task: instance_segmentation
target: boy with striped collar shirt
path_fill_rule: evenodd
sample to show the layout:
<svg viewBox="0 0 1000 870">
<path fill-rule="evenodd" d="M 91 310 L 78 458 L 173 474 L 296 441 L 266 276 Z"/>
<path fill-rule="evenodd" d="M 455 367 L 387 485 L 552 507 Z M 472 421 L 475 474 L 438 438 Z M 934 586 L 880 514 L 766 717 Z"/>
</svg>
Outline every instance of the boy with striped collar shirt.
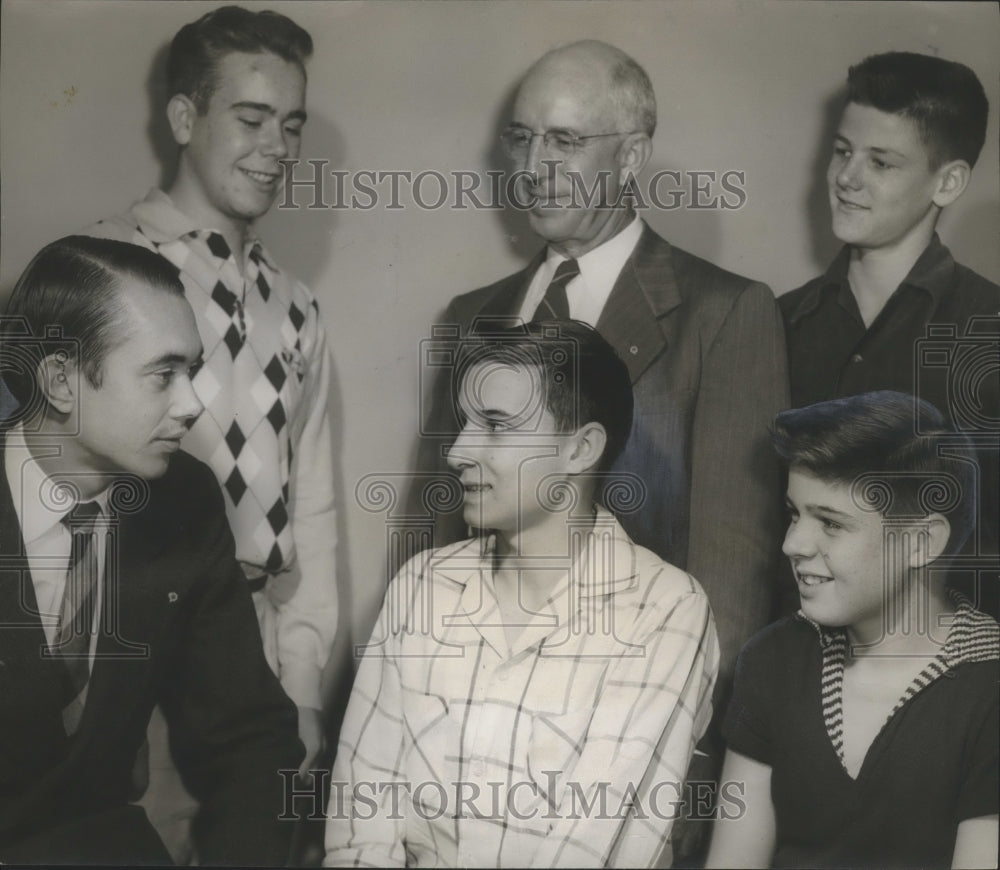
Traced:
<svg viewBox="0 0 1000 870">
<path fill-rule="evenodd" d="M 948 568 L 962 569 L 962 556 L 955 557 L 972 527 L 976 497 L 969 439 L 952 431 L 934 406 L 905 394 L 883 391 L 823 402 L 776 416 L 774 442 L 789 467 L 787 502 L 790 520 L 783 548 L 793 567 L 801 602 L 800 612 L 765 629 L 743 648 L 724 729 L 728 747 L 722 780 L 744 783 L 746 810 L 739 819 L 716 821 L 707 867 L 996 867 L 998 826 L 998 692 L 1000 633 L 996 621 L 947 589 Z"/>
</svg>

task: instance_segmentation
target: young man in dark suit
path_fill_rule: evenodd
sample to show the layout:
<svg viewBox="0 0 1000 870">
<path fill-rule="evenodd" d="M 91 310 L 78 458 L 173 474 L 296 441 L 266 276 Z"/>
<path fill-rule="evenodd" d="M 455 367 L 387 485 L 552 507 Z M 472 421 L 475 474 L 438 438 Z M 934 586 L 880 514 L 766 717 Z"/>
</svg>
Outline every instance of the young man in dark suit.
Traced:
<svg viewBox="0 0 1000 870">
<path fill-rule="evenodd" d="M 153 704 L 160 703 L 173 726 L 176 754 L 191 788 L 201 800 L 201 861 L 218 864 L 273 864 L 285 862 L 292 828 L 281 820 L 284 780 L 279 770 L 295 771 L 302 757 L 294 709 L 265 661 L 252 603 L 237 561 L 219 489 L 209 469 L 178 449 L 182 437 L 203 408 L 190 383 L 202 351 L 195 320 L 173 266 L 150 251 L 123 242 L 72 237 L 50 244 L 36 256 L 15 287 L 4 324 L 4 379 L 19 402 L 17 414 L 0 431 L 0 807 L 0 860 L 14 862 L 169 863 L 169 855 L 140 807 L 128 804 L 137 789 L 133 773 Z"/>
</svg>

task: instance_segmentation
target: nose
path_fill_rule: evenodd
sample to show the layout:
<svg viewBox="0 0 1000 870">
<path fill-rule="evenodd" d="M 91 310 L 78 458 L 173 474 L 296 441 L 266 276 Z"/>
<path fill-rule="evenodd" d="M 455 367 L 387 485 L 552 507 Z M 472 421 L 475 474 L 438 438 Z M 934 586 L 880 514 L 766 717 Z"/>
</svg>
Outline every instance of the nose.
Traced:
<svg viewBox="0 0 1000 870">
<path fill-rule="evenodd" d="M 454 441 L 448 448 L 446 460 L 450 468 L 457 471 L 461 471 L 467 468 L 474 467 L 476 463 L 473 457 L 476 449 L 474 437 L 470 432 L 470 427 L 468 423 L 459 433 Z"/>
<path fill-rule="evenodd" d="M 791 521 L 787 529 L 782 546 L 782 552 L 791 559 L 800 558 L 807 558 L 815 554 L 815 548 L 810 535 L 804 523 L 800 521 Z"/>
<path fill-rule="evenodd" d="M 539 172 L 539 165 L 541 160 L 545 158 L 546 154 L 544 139 L 544 134 L 537 133 L 533 133 L 527 150 L 524 156 L 522 169 L 537 177 Z"/>
<path fill-rule="evenodd" d="M 173 400 L 171 406 L 171 414 L 175 419 L 186 422 L 193 422 L 205 408 L 195 392 L 190 376 L 183 376 L 175 380 Z"/>
<path fill-rule="evenodd" d="M 280 159 L 288 156 L 290 151 L 283 125 L 276 118 L 270 122 L 264 124 L 261 130 L 262 141 L 260 147 L 261 153 Z"/>
<path fill-rule="evenodd" d="M 857 189 L 861 186 L 862 180 L 863 159 L 860 154 L 852 154 L 841 162 L 835 173 L 835 179 L 838 186 L 847 189 Z"/>
</svg>

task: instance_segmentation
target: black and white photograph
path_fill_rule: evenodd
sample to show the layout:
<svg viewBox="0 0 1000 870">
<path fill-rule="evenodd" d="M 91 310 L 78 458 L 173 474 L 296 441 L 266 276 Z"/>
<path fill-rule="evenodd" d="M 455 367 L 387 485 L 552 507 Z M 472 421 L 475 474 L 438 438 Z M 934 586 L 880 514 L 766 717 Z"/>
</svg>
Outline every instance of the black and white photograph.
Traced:
<svg viewBox="0 0 1000 870">
<path fill-rule="evenodd" d="M 1000 754 L 1000 8 L 994 3 L 779 0 L 2 0 L 0 29 L 0 863 L 352 867 L 997 868 Z"/>
</svg>

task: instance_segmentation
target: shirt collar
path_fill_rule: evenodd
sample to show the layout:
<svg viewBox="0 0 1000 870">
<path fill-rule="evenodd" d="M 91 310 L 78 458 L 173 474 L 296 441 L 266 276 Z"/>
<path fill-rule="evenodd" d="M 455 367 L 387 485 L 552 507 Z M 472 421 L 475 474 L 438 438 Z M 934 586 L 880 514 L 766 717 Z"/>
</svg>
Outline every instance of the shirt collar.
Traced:
<svg viewBox="0 0 1000 870">
<path fill-rule="evenodd" d="M 598 504 L 595 509 L 594 524 L 587 528 L 574 543 L 574 553 L 565 579 L 553 586 L 552 602 L 562 596 L 571 580 L 576 588 L 576 594 L 583 598 L 591 598 L 623 592 L 635 586 L 639 582 L 635 567 L 634 545 L 612 513 Z M 497 536 L 495 532 L 489 532 L 479 537 L 480 559 L 483 563 L 492 562 L 496 551 Z"/>
<path fill-rule="evenodd" d="M 581 276 L 588 287 L 598 290 L 608 289 L 609 293 L 622 269 L 637 245 L 643 229 L 643 224 L 637 213 L 631 222 L 621 231 L 600 245 L 577 258 Z M 550 247 L 547 252 L 546 263 L 550 275 L 554 273 L 559 264 L 569 258 L 554 251 Z"/>
<path fill-rule="evenodd" d="M 937 305 L 952 286 L 955 269 L 955 262 L 949 250 L 940 240 L 938 234 L 934 233 L 930 242 L 910 270 L 900 285 L 916 287 L 930 294 Z M 834 287 L 847 292 L 851 248 L 845 244 L 821 278 L 805 293 L 788 317 L 793 324 L 819 307 L 823 293 Z"/>
<path fill-rule="evenodd" d="M 954 592 L 952 596 L 956 604 L 956 609 L 939 657 L 948 670 L 962 664 L 1000 659 L 1000 626 L 992 617 L 977 610 L 963 597 Z M 816 631 L 824 652 L 846 644 L 846 631 L 842 628 L 833 628 L 821 625 L 813 621 L 800 610 L 796 616 L 811 625 Z"/>
<path fill-rule="evenodd" d="M 26 443 L 22 423 L 10 430 L 6 440 L 4 462 L 10 492 L 25 544 L 30 544 L 49 532 L 76 506 L 79 500 L 73 496 L 66 487 L 48 477 L 32 454 Z M 104 514 L 108 511 L 108 487 L 89 501 L 97 502 Z M 59 455 L 60 448 L 54 443 L 36 448 L 44 455 Z M 37 493 L 37 497 L 25 497 Z"/>
<path fill-rule="evenodd" d="M 179 210 L 168 195 L 158 188 L 153 188 L 147 193 L 146 197 L 133 207 L 133 214 L 143 235 L 156 245 L 182 240 L 186 237 L 196 237 L 212 231 L 219 232 L 215 228 L 200 226 L 186 214 Z M 248 230 L 243 257 L 248 257 L 251 250 L 256 249 L 260 257 L 272 271 L 278 271 L 273 259 L 251 226 Z"/>
</svg>

